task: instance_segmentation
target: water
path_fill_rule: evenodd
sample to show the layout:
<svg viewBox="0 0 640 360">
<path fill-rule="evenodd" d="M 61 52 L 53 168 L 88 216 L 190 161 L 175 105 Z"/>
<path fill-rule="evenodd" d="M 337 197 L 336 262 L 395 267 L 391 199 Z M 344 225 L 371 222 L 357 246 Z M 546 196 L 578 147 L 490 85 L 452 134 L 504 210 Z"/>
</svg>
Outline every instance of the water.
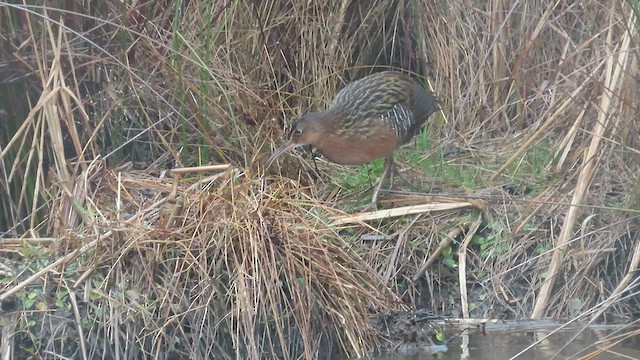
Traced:
<svg viewBox="0 0 640 360">
<path fill-rule="evenodd" d="M 447 349 L 432 349 L 440 352 L 433 353 L 425 349 L 409 351 L 403 353 L 385 354 L 367 359 L 384 360 L 423 360 L 436 359 L 440 360 L 457 359 L 490 360 L 515 359 L 524 360 L 577 359 L 620 360 L 640 359 L 640 331 L 628 328 L 594 327 L 580 333 L 580 328 L 565 330 L 552 334 L 553 328 L 538 328 L 527 330 L 488 330 L 484 333 L 478 329 L 473 329 L 451 339 L 447 343 Z M 531 346 L 529 350 L 523 351 Z"/>
</svg>

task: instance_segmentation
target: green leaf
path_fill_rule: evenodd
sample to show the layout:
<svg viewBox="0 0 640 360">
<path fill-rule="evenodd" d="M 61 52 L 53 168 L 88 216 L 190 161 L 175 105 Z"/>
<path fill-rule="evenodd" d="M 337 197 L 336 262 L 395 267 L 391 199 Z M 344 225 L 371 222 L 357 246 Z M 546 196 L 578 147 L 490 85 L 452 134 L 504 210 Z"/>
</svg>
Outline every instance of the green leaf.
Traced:
<svg viewBox="0 0 640 360">
<path fill-rule="evenodd" d="M 24 308 L 28 310 L 32 308 L 34 305 L 36 301 L 32 299 L 25 299 L 23 303 Z"/>
<path fill-rule="evenodd" d="M 442 255 L 445 257 L 450 257 L 452 253 L 452 249 L 451 246 L 448 246 L 443 250 Z"/>
<path fill-rule="evenodd" d="M 574 298 L 570 300 L 569 305 L 572 310 L 579 310 L 582 308 L 583 304 L 582 300 L 578 298 Z"/>
</svg>

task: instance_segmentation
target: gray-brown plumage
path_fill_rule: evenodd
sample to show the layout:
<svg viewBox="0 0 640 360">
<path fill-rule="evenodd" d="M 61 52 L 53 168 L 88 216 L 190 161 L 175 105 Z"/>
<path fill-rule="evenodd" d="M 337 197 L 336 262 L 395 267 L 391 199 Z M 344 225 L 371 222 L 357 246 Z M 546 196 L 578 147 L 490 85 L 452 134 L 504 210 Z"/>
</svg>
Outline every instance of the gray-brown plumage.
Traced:
<svg viewBox="0 0 640 360">
<path fill-rule="evenodd" d="M 348 165 L 364 164 L 379 158 L 386 158 L 384 171 L 373 195 L 372 203 L 375 204 L 382 183 L 393 163 L 393 153 L 397 148 L 411 140 L 418 132 L 430 115 L 438 109 L 436 98 L 410 77 L 399 72 L 387 71 L 370 75 L 349 84 L 338 93 L 326 111 L 307 113 L 295 123 L 286 140 L 272 155 L 267 161 L 269 165 L 278 157 L 298 145 L 312 145 L 331 162 Z"/>
</svg>

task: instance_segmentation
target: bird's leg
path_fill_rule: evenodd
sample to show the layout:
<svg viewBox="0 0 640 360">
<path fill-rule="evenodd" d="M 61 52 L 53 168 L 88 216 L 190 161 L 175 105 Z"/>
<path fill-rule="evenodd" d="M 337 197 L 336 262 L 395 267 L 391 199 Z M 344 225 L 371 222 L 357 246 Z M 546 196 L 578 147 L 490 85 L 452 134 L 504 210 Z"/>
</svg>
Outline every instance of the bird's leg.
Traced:
<svg viewBox="0 0 640 360">
<path fill-rule="evenodd" d="M 386 177 L 390 175 L 391 187 L 393 183 L 393 170 L 394 164 L 393 155 L 388 156 L 390 157 L 385 158 L 384 166 L 384 170 L 377 183 L 374 189 L 371 202 L 369 206 L 373 208 L 377 208 L 377 202 L 380 191 Z"/>
</svg>

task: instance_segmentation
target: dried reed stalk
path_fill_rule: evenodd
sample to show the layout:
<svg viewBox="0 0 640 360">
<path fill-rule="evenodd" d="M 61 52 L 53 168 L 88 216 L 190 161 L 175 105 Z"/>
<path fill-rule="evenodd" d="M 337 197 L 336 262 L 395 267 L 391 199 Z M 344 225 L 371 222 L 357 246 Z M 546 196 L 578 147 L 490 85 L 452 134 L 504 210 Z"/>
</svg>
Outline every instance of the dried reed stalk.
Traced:
<svg viewBox="0 0 640 360">
<path fill-rule="evenodd" d="M 602 156 L 599 154 L 604 133 L 611 119 L 610 115 L 615 106 L 617 97 L 615 91 L 623 86 L 623 75 L 629 62 L 631 38 L 635 28 L 634 15 L 630 12 L 626 29 L 623 34 L 619 49 L 613 43 L 613 27 L 608 31 L 607 42 L 610 46 L 610 52 L 607 58 L 603 91 L 598 113 L 598 121 L 594 124 L 590 145 L 583 157 L 583 167 L 580 173 L 571 202 L 559 235 L 555 240 L 554 251 L 547 270 L 547 274 L 537 298 L 531 316 L 534 320 L 544 316 L 553 287 L 562 265 L 566 251 L 565 245 L 572 236 L 574 227 L 579 213 L 580 207 L 585 201 L 592 180 Z"/>
</svg>

